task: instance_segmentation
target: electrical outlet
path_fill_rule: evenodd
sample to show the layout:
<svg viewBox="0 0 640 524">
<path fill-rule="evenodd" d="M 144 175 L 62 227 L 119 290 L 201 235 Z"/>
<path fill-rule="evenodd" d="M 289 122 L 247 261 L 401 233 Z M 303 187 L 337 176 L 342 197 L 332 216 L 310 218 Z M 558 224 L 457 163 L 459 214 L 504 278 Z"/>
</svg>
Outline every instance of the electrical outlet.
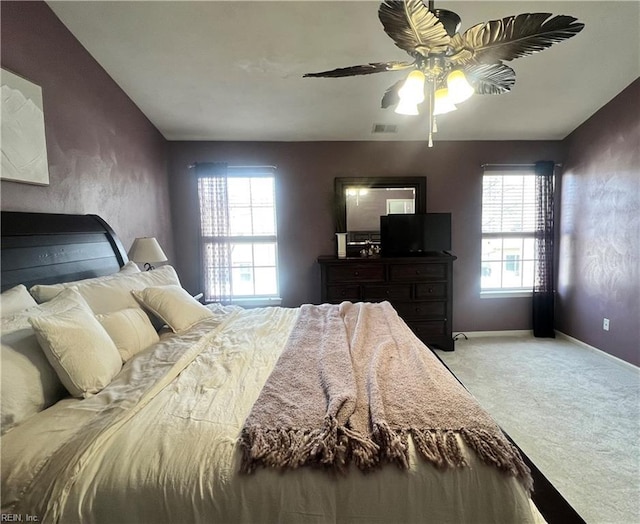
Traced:
<svg viewBox="0 0 640 524">
<path fill-rule="evenodd" d="M 609 331 L 609 324 L 610 322 L 608 318 L 604 318 L 603 321 L 603 330 L 608 331 Z"/>
</svg>

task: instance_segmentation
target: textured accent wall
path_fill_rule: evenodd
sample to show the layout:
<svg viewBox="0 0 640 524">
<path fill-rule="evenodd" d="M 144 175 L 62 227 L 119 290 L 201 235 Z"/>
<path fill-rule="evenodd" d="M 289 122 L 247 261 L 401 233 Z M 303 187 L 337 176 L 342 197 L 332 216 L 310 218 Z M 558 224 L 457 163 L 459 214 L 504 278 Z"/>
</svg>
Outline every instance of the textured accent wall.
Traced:
<svg viewBox="0 0 640 524">
<path fill-rule="evenodd" d="M 561 183 L 561 207 L 559 259 L 557 324 L 560 331 L 629 362 L 640 366 L 640 103 L 640 78 L 578 128 L 565 140 L 566 154 Z M 603 318 L 610 318 L 610 331 L 603 331 Z"/>
<path fill-rule="evenodd" d="M 334 178 L 368 176 L 427 176 L 427 210 L 431 212 L 452 212 L 452 252 L 459 257 L 454 264 L 454 329 L 464 331 L 531 329 L 531 298 L 480 299 L 481 211 L 482 163 L 531 163 L 543 159 L 561 160 L 561 142 L 437 142 L 431 150 L 424 142 L 307 142 L 285 143 L 211 142 L 169 142 L 169 157 L 177 264 L 185 285 L 193 292 L 199 291 L 197 238 L 199 223 L 195 183 L 188 166 L 194 162 L 225 161 L 232 165 L 273 165 L 277 167 L 277 201 L 281 295 L 286 306 L 320 301 L 320 271 L 316 260 L 319 255 L 335 254 L 336 250 L 332 210 Z"/>
<path fill-rule="evenodd" d="M 136 236 L 156 236 L 169 256 L 173 259 L 173 252 L 165 139 L 66 28 L 44 2 L 23 2 L 1 1 L 1 63 L 3 67 L 37 84 L 42 88 L 50 179 L 50 186 L 42 187 L 6 181 L 1 181 L 1 202 L 2 210 L 71 213 L 93 213 L 101 216 L 114 228 L 127 250 Z"/>
<path fill-rule="evenodd" d="M 531 307 L 529 298 L 479 299 L 481 168 L 482 163 L 531 163 L 545 158 L 563 163 L 559 241 L 557 322 L 561 331 L 630 362 L 640 365 L 640 108 L 640 79 L 632 84 L 562 142 L 437 142 L 432 150 L 423 142 L 316 142 L 310 143 L 168 142 L 64 26 L 44 2 L 1 1 L 1 65 L 42 87 L 51 185 L 42 187 L 4 181 L 0 184 L 2 210 L 100 214 L 117 231 L 127 249 L 136 236 L 156 236 L 179 271 L 187 289 L 199 291 L 197 238 L 198 222 L 195 188 L 188 166 L 196 161 L 224 161 L 238 165 L 275 165 L 278 169 L 277 191 L 280 246 L 281 290 L 285 306 L 320 301 L 320 283 L 317 255 L 335 253 L 335 238 L 332 220 L 333 178 L 340 176 L 427 176 L 427 211 L 452 213 L 453 252 L 456 256 L 454 294 L 454 330 L 463 331 L 531 329 Z M 610 318 L 610 332 L 602 331 L 602 318 Z"/>
</svg>

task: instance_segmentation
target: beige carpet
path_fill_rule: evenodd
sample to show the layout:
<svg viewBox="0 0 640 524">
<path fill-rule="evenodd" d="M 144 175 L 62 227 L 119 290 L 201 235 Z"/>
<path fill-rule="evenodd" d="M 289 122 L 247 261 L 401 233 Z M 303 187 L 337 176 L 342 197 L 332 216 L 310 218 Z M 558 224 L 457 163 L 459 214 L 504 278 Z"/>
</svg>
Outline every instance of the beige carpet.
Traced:
<svg viewBox="0 0 640 524">
<path fill-rule="evenodd" d="M 610 523 L 623 524 L 640 523 L 640 370 L 607 357 L 601 353 L 564 339 L 536 339 L 532 337 L 500 337 L 492 336 L 457 340 L 455 352 L 436 351 L 455 374 L 577 511 L 590 524 Z"/>
</svg>

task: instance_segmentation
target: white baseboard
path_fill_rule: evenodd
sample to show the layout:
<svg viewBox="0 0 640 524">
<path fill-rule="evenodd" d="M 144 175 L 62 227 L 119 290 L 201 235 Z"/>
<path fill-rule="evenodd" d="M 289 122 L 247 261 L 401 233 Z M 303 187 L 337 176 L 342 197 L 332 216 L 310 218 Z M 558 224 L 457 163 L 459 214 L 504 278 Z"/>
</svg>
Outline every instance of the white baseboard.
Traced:
<svg viewBox="0 0 640 524">
<path fill-rule="evenodd" d="M 469 338 L 492 337 L 503 337 L 501 336 L 521 337 L 532 336 L 533 332 L 532 330 L 506 330 L 502 331 L 491 331 L 457 332 L 453 332 L 454 339 L 459 333 L 462 336 L 457 340 L 464 339 L 464 334 Z"/>
<path fill-rule="evenodd" d="M 586 343 L 580 340 L 570 336 L 562 332 L 556 330 L 556 335 L 560 338 L 565 339 L 575 344 L 604 356 L 616 363 L 640 373 L 640 368 L 635 365 L 617 357 L 597 348 Z"/>
</svg>

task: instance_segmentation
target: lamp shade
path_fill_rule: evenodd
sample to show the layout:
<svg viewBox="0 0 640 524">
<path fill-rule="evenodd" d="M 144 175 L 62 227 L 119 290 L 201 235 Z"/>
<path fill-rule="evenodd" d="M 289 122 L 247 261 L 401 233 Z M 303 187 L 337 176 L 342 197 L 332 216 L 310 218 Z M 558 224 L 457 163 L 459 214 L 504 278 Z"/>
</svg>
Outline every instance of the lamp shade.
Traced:
<svg viewBox="0 0 640 524">
<path fill-rule="evenodd" d="M 395 110 L 395 113 L 409 115 L 417 115 L 418 113 L 417 105 L 424 101 L 424 94 L 425 74 L 418 70 L 410 72 L 403 85 L 398 91 L 398 95 L 400 100 Z"/>
<path fill-rule="evenodd" d="M 401 99 L 398 103 L 394 111 L 398 114 L 409 115 L 418 115 L 419 113 L 417 104 L 410 101 L 405 100 Z"/>
<path fill-rule="evenodd" d="M 461 70 L 454 70 L 447 76 L 447 84 L 449 96 L 454 104 L 465 101 L 473 95 L 475 91 L 473 87 L 469 83 Z"/>
<path fill-rule="evenodd" d="M 167 261 L 167 257 L 160 246 L 155 237 L 141 237 L 135 239 L 128 253 L 129 259 L 137 263 L 148 265 L 152 268 L 151 264 L 154 263 L 163 262 Z"/>
<path fill-rule="evenodd" d="M 433 116 L 437 115 L 444 114 L 457 109 L 449 96 L 448 89 L 446 88 L 440 88 L 435 91 L 435 96 Z"/>
</svg>

